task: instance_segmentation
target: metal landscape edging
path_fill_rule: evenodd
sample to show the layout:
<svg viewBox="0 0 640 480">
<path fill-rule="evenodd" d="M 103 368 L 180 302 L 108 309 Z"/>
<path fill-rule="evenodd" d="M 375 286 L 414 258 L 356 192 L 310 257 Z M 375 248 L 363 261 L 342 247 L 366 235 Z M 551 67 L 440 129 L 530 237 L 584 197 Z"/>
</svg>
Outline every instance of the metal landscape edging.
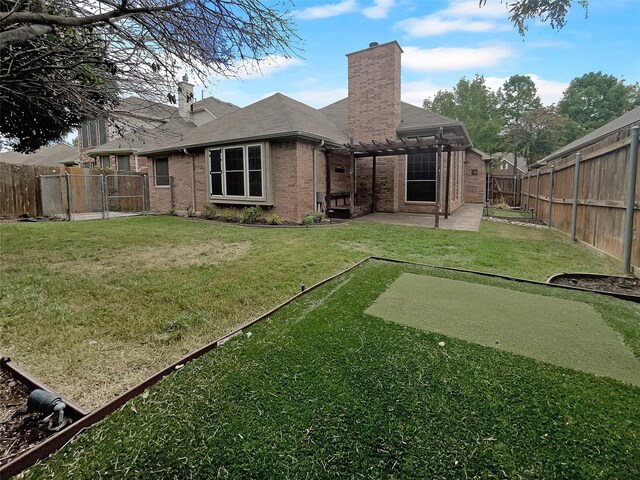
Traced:
<svg viewBox="0 0 640 480">
<path fill-rule="evenodd" d="M 623 300 L 636 302 L 640 303 L 639 297 L 620 293 L 586 289 L 581 287 L 576 287 L 532 280 L 500 274 L 463 269 L 452 267 L 448 267 L 389 258 L 378 256 L 369 256 L 366 260 L 370 259 L 384 261 L 392 263 L 404 264 L 443 270 L 453 271 L 463 273 L 468 273 L 488 277 L 498 278 L 517 282 L 543 286 L 590 293 L 614 297 Z M 553 278 L 563 274 L 557 274 L 549 278 Z"/>
<path fill-rule="evenodd" d="M 347 268 L 305 289 L 304 285 L 301 291 L 267 312 L 241 325 L 231 332 L 183 357 L 122 394 L 110 402 L 93 411 L 4 466 L 0 470 L 0 479 L 5 479 L 17 474 L 62 448 L 79 433 L 95 424 L 124 405 L 130 400 L 144 392 L 148 388 L 175 371 L 179 370 L 188 362 L 196 359 L 220 346 L 233 337 L 240 334 L 246 329 L 267 318 L 303 295 L 310 292 L 334 279 L 351 271 L 368 261 L 373 260 L 465 273 L 554 288 L 583 291 L 627 299 L 612 292 L 596 292 L 576 287 L 553 284 L 499 274 L 427 264 L 378 256 L 369 256 Z"/>
<path fill-rule="evenodd" d="M 125 392 L 106 404 L 91 412 L 7 464 L 0 468 L 0 479 L 4 480 L 20 473 L 33 465 L 38 461 L 44 459 L 62 448 L 77 435 L 86 429 L 92 426 L 127 403 L 131 399 L 141 394 L 148 388 L 172 373 L 180 369 L 188 362 L 198 358 L 221 345 L 231 338 L 243 332 L 243 330 L 267 318 L 303 295 L 310 292 L 336 278 L 349 272 L 372 258 L 368 257 L 347 268 L 307 288 L 302 287 L 301 291 L 267 312 L 243 324 L 231 332 L 200 348 L 188 354 Z"/>
</svg>

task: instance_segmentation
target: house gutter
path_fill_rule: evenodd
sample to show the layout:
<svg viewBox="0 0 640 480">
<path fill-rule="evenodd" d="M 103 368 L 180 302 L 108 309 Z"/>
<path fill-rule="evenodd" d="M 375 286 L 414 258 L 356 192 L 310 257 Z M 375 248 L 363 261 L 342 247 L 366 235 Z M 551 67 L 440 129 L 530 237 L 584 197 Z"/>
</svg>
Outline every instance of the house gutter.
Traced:
<svg viewBox="0 0 640 480">
<path fill-rule="evenodd" d="M 191 184 L 192 192 L 192 207 L 194 214 L 196 211 L 196 181 L 195 174 L 196 176 L 195 169 L 195 154 L 188 152 L 187 148 L 183 148 L 182 151 L 185 155 L 191 155 L 192 171 L 192 186 Z"/>
</svg>

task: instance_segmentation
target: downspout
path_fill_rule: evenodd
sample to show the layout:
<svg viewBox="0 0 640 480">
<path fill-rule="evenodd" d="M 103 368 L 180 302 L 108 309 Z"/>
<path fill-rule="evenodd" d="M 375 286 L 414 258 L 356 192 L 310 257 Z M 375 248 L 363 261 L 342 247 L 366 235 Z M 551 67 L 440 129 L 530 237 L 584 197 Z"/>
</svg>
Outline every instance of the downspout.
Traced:
<svg viewBox="0 0 640 480">
<path fill-rule="evenodd" d="M 312 151 L 312 190 L 313 194 L 312 207 L 312 211 L 315 212 L 318 203 L 317 198 L 316 172 L 316 150 L 323 147 L 326 142 L 322 139 L 318 145 L 313 146 Z"/>
<path fill-rule="evenodd" d="M 196 211 L 196 181 L 195 174 L 196 176 L 195 169 L 195 154 L 193 154 L 189 153 L 187 149 L 183 148 L 182 152 L 186 155 L 190 155 L 191 156 L 192 164 L 192 207 L 194 215 Z"/>
</svg>

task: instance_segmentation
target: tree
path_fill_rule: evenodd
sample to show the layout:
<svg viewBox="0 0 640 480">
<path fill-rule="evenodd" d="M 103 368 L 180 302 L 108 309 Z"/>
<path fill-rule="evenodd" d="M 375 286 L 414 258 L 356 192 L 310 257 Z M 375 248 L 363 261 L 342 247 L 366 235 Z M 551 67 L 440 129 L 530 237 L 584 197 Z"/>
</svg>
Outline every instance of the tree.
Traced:
<svg viewBox="0 0 640 480">
<path fill-rule="evenodd" d="M 531 148 L 531 140 L 537 137 L 539 123 L 535 121 L 538 117 L 532 114 L 542 108 L 542 103 L 533 80 L 529 76 L 519 75 L 514 75 L 506 80 L 498 92 L 500 107 L 504 121 L 502 135 L 501 148 L 502 152 L 512 152 L 516 159 L 522 155 L 527 156 L 526 152 Z M 513 170 L 514 176 L 517 172 L 517 161 L 514 161 Z"/>
<path fill-rule="evenodd" d="M 278 5 L 269 7 L 255 0 L 106 0 L 0 0 L 0 106 L 1 114 L 0 131 L 18 151 L 31 151 L 57 138 L 88 120 L 107 115 L 120 95 L 134 95 L 157 101 L 176 100 L 170 95 L 181 70 L 187 70 L 203 82 L 211 75 L 233 76 L 249 62 L 256 62 L 276 54 L 288 57 L 295 53 L 293 42 L 296 38 L 290 13 Z"/>
<path fill-rule="evenodd" d="M 557 107 L 553 105 L 548 107 L 541 106 L 534 110 L 524 113 L 518 121 L 507 124 L 503 131 L 502 145 L 505 152 L 513 152 L 516 157 L 524 157 L 529 165 L 553 152 L 560 147 L 572 141 L 567 139 L 567 135 L 572 127 L 570 119 L 559 113 Z"/>
<path fill-rule="evenodd" d="M 605 124 L 629 110 L 640 103 L 640 90 L 637 85 L 625 85 L 624 80 L 599 72 L 589 72 L 582 76 L 573 79 L 570 83 L 558 105 L 560 113 L 565 114 L 572 120 L 577 123 L 584 134 Z"/>
<path fill-rule="evenodd" d="M 545 23 L 549 23 L 553 29 L 562 29 L 566 23 L 566 17 L 571 7 L 576 3 L 583 7 L 587 17 L 589 0 L 499 0 L 506 2 L 509 9 L 510 19 L 516 28 L 517 27 L 520 35 L 524 36 L 528 30 L 527 21 L 532 20 L 537 20 Z M 479 0 L 480 7 L 485 6 L 488 0 Z"/>
<path fill-rule="evenodd" d="M 463 121 L 465 126 L 468 131 L 475 146 L 489 153 L 495 152 L 500 140 L 499 134 L 503 124 L 503 119 L 499 109 L 497 95 L 487 87 L 483 76 L 476 75 L 472 81 L 462 77 L 452 91 L 444 90 L 437 92 L 433 99 L 427 99 L 423 102 L 423 106 L 440 114 Z"/>
</svg>

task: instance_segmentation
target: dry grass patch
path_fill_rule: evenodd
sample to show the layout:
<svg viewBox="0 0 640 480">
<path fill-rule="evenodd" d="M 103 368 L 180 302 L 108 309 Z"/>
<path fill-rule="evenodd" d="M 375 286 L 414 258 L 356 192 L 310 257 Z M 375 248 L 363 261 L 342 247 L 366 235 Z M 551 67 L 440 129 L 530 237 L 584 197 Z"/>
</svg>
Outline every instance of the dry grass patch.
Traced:
<svg viewBox="0 0 640 480">
<path fill-rule="evenodd" d="M 198 244 L 163 245 L 159 246 L 133 247 L 118 255 L 104 253 L 97 258 L 68 258 L 49 264 L 50 268 L 55 271 L 73 271 L 74 274 L 86 276 L 101 276 L 113 272 L 118 272 L 127 269 L 136 271 L 145 270 L 165 270 L 176 268 L 204 265 L 218 266 L 235 261 L 245 256 L 251 250 L 251 241 L 228 243 L 210 241 Z"/>
</svg>

